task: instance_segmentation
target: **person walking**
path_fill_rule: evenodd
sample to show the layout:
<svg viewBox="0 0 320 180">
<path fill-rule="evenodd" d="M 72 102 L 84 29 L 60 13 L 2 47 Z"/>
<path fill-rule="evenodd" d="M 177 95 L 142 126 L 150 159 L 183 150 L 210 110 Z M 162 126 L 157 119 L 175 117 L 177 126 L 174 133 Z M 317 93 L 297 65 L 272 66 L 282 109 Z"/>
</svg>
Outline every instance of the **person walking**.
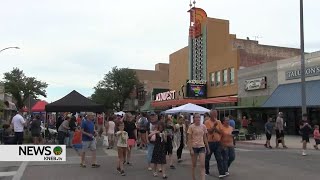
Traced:
<svg viewBox="0 0 320 180">
<path fill-rule="evenodd" d="M 166 120 L 165 130 L 166 132 L 167 137 L 166 144 L 166 153 L 168 157 L 169 161 L 170 169 L 175 169 L 175 166 L 173 164 L 173 156 L 172 158 L 173 150 L 173 143 L 175 128 L 172 117 L 168 117 Z"/>
<path fill-rule="evenodd" d="M 285 146 L 284 135 L 284 125 L 283 114 L 284 113 L 280 112 L 279 111 L 278 116 L 276 120 L 275 128 L 276 132 L 276 148 L 279 148 L 279 143 L 281 143 L 283 147 L 283 148 L 287 148 L 286 144 Z"/>
<path fill-rule="evenodd" d="M 41 119 L 39 115 L 36 115 L 36 118 L 31 122 L 30 129 L 33 141 L 34 144 L 36 145 L 40 144 L 41 140 Z"/>
<path fill-rule="evenodd" d="M 94 119 L 94 113 L 88 113 L 85 120 L 81 123 L 82 137 L 82 145 L 81 162 L 80 166 L 84 168 L 86 167 L 85 161 L 86 153 L 89 150 L 89 148 L 92 154 L 92 159 L 91 163 L 92 163 L 91 167 L 93 168 L 97 168 L 101 166 L 97 163 L 96 154 L 96 139 L 97 133 L 94 128 L 95 126 L 93 121 Z"/>
<path fill-rule="evenodd" d="M 306 156 L 307 155 L 306 151 L 307 147 L 307 143 L 311 142 L 309 140 L 309 136 L 312 130 L 311 126 L 309 125 L 308 120 L 307 114 L 303 114 L 302 121 L 300 126 L 300 130 L 302 138 L 302 156 Z"/>
<path fill-rule="evenodd" d="M 207 154 L 205 160 L 205 165 L 206 175 L 210 175 L 209 168 L 210 170 L 210 162 L 212 154 L 213 153 L 217 162 L 217 165 L 219 173 L 219 178 L 222 178 L 226 176 L 224 171 L 223 168 L 223 164 L 221 152 L 221 146 L 220 142 L 221 138 L 221 125 L 222 127 L 221 121 L 217 119 L 217 111 L 215 110 L 211 110 L 210 113 L 210 120 L 206 121 L 205 124 L 206 127 L 208 132 L 208 140 L 210 151 L 211 152 Z"/>
<path fill-rule="evenodd" d="M 154 148 L 155 140 L 156 139 L 152 140 L 152 135 L 153 131 L 157 130 L 158 117 L 156 113 L 152 112 L 150 114 L 150 121 L 148 125 L 147 126 L 148 129 L 147 130 L 148 143 L 147 146 L 147 154 L 148 170 L 151 171 L 152 171 L 152 164 L 151 162 Z"/>
<path fill-rule="evenodd" d="M 184 120 L 185 120 L 183 115 L 180 115 L 178 118 L 177 122 L 178 122 L 176 126 L 177 134 L 177 141 L 179 145 L 178 149 L 177 150 L 177 155 L 178 163 L 182 162 L 182 158 L 181 160 L 183 150 L 185 146 L 187 130 L 185 124 L 184 125 Z"/>
<path fill-rule="evenodd" d="M 118 156 L 117 171 L 123 176 L 125 176 L 126 175 L 124 171 L 124 163 L 126 156 L 126 154 L 128 146 L 128 134 L 125 130 L 124 132 L 124 122 L 120 122 L 118 127 L 119 131 L 116 132 L 117 146 Z"/>
<path fill-rule="evenodd" d="M 318 146 L 320 143 L 320 138 L 319 125 L 315 125 L 314 128 L 313 136 L 314 136 L 315 143 L 314 148 L 318 150 L 319 149 Z"/>
<path fill-rule="evenodd" d="M 114 117 L 112 116 L 110 116 L 107 123 L 106 123 L 105 127 L 107 136 L 108 136 L 108 145 L 107 149 L 113 149 L 114 143 L 115 125 L 116 126 L 114 121 Z"/>
<path fill-rule="evenodd" d="M 154 144 L 154 149 L 153 151 L 151 163 L 155 164 L 154 165 L 153 172 L 154 170 L 153 176 L 156 177 L 158 176 L 157 171 L 157 166 L 160 165 L 163 179 L 167 179 L 165 164 L 166 164 L 166 147 L 167 135 L 165 129 L 165 124 L 163 123 L 159 123 L 158 126 L 158 130 L 156 133 Z"/>
<path fill-rule="evenodd" d="M 131 152 L 136 143 L 137 135 L 137 129 L 135 124 L 133 115 L 131 113 L 127 113 L 126 116 L 126 118 L 124 120 L 124 132 L 125 130 L 128 134 L 128 141 L 127 156 L 123 158 L 125 158 L 125 163 L 126 161 L 127 165 L 132 165 L 131 162 Z"/>
<path fill-rule="evenodd" d="M 58 129 L 58 140 L 60 145 L 61 145 L 65 144 L 65 140 L 68 135 L 68 130 L 70 129 L 69 124 L 70 118 L 68 115 L 63 122 L 61 124 Z"/>
<path fill-rule="evenodd" d="M 26 121 L 24 119 L 21 114 L 23 113 L 21 112 L 17 112 L 17 114 L 12 118 L 11 125 L 13 126 L 14 134 L 15 132 L 14 139 L 14 144 L 19 144 L 20 146 L 23 142 L 24 133 L 24 129 L 26 125 Z"/>
<path fill-rule="evenodd" d="M 68 132 L 69 136 L 68 138 L 68 142 L 67 146 L 69 147 L 73 147 L 73 144 L 72 144 L 74 133 L 77 127 L 76 120 L 76 118 L 74 114 L 72 114 L 70 119 L 69 126 L 70 128 Z"/>
<path fill-rule="evenodd" d="M 267 148 L 273 149 L 272 148 L 272 147 L 270 143 L 270 141 L 272 137 L 273 125 L 271 121 L 273 120 L 271 119 L 273 118 L 269 117 L 267 123 L 266 121 L 264 128 L 265 126 L 266 141 L 265 145 L 263 145 Z"/>
<path fill-rule="evenodd" d="M 205 180 L 205 157 L 206 151 L 208 155 L 210 153 L 209 144 L 208 146 L 207 131 L 206 126 L 200 123 L 201 119 L 200 114 L 196 113 L 194 116 L 194 122 L 189 128 L 187 132 L 188 136 L 188 145 L 190 153 L 192 160 L 192 180 L 196 180 L 195 171 L 197 165 L 198 157 L 200 161 L 200 174 L 201 180 Z"/>
<path fill-rule="evenodd" d="M 232 133 L 233 132 L 233 128 L 234 127 L 230 126 L 229 118 L 227 117 L 225 117 L 222 123 L 221 132 L 222 132 L 221 141 L 222 149 L 223 167 L 223 171 L 224 171 L 226 176 L 228 176 L 230 175 L 229 170 L 230 166 L 235 159 L 235 153 L 233 139 L 234 141 Z"/>
</svg>

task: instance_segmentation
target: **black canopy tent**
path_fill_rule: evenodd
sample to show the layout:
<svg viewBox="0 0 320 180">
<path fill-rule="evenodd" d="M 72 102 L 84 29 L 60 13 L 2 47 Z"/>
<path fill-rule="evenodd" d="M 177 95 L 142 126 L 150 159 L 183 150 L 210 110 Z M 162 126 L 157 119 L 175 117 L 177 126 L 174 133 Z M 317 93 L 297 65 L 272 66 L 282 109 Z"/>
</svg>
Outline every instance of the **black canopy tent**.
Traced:
<svg viewBox="0 0 320 180">
<path fill-rule="evenodd" d="M 100 113 L 104 112 L 104 106 L 102 105 L 96 104 L 96 103 L 77 92 L 78 91 L 73 90 L 73 91 L 64 97 L 56 101 L 46 105 L 45 108 L 46 112 L 100 112 Z"/>
</svg>

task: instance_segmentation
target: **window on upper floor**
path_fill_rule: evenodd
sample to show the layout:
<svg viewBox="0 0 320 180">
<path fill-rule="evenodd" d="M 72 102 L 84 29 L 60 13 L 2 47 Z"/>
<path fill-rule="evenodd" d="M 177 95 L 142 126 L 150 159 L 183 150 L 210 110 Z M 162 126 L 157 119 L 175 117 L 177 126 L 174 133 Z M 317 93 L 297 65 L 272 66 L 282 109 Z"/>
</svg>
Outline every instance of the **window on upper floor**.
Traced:
<svg viewBox="0 0 320 180">
<path fill-rule="evenodd" d="M 214 72 L 209 74 L 210 78 L 209 76 L 210 82 L 210 86 L 215 86 L 215 73 Z"/>
<path fill-rule="evenodd" d="M 230 84 L 234 84 L 235 80 L 235 76 L 234 75 L 235 71 L 234 73 L 234 68 L 229 68 L 229 82 Z"/>
<path fill-rule="evenodd" d="M 223 72 L 222 76 L 223 74 L 223 79 L 222 77 L 223 81 L 223 85 L 227 85 L 228 81 L 228 70 L 226 69 L 224 69 Z"/>
<path fill-rule="evenodd" d="M 215 74 L 215 84 L 216 86 L 220 86 L 221 80 L 221 72 L 219 71 L 218 70 Z"/>
</svg>

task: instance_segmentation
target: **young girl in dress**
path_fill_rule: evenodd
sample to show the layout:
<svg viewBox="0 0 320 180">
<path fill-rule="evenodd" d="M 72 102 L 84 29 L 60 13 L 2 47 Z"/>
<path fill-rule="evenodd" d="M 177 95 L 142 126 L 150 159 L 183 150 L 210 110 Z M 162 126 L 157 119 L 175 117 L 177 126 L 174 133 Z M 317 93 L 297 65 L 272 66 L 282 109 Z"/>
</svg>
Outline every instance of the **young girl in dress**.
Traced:
<svg viewBox="0 0 320 180">
<path fill-rule="evenodd" d="M 119 131 L 117 133 L 116 131 L 117 143 L 118 156 L 117 171 L 123 176 L 125 176 L 124 167 L 123 168 L 124 159 L 125 159 L 128 146 L 127 141 L 128 143 L 128 134 L 125 130 L 124 132 L 124 124 L 125 123 L 121 122 L 118 127 Z"/>
<path fill-rule="evenodd" d="M 157 171 L 157 166 L 160 165 L 162 172 L 163 179 L 167 179 L 166 170 L 165 171 L 166 157 L 166 141 L 167 136 L 165 132 L 165 124 L 163 123 L 159 123 L 158 126 L 158 131 L 156 131 L 154 144 L 154 149 L 153 151 L 151 163 L 154 164 L 154 171 L 153 175 L 154 177 L 158 176 Z"/>
</svg>

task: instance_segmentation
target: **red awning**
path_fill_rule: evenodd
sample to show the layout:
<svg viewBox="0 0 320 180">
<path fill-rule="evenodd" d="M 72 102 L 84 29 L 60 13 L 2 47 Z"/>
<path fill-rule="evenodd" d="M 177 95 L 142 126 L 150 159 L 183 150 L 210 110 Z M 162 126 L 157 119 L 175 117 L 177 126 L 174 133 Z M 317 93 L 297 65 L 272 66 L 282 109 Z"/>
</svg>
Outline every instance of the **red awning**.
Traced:
<svg viewBox="0 0 320 180">
<path fill-rule="evenodd" d="M 177 106 L 189 103 L 198 104 L 216 104 L 220 103 L 237 102 L 238 100 L 238 98 L 236 97 L 217 97 L 217 98 L 199 99 L 186 99 L 174 100 L 166 101 L 156 102 L 154 101 L 151 103 L 152 107 L 162 107 Z"/>
<path fill-rule="evenodd" d="M 45 107 L 48 103 L 45 101 L 40 101 L 36 102 L 36 104 L 32 107 L 31 111 L 34 112 L 44 112 L 45 111 Z"/>
</svg>

